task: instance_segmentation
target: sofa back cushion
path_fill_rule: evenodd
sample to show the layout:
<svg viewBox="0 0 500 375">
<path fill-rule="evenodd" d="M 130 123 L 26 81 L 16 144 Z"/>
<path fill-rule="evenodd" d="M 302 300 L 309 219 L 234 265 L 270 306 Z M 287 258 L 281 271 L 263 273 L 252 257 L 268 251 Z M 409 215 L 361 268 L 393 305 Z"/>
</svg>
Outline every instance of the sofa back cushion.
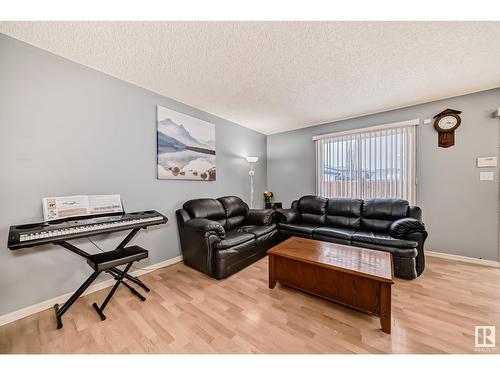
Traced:
<svg viewBox="0 0 500 375">
<path fill-rule="evenodd" d="M 191 218 L 203 218 L 211 220 L 216 221 L 222 225 L 222 226 L 226 226 L 226 213 L 223 205 L 218 200 L 214 199 L 206 198 L 196 199 L 188 201 L 184 203 L 183 208 L 187 211 Z"/>
<path fill-rule="evenodd" d="M 336 227 L 354 228 L 355 229 L 360 228 L 361 222 L 361 214 L 363 202 L 361 199 L 347 198 L 329 198 L 326 208 L 326 217 L 325 224 L 329 226 Z"/>
<path fill-rule="evenodd" d="M 224 197 L 218 198 L 218 200 L 223 206 L 225 210 L 226 218 L 226 229 L 232 229 L 244 225 L 245 219 L 247 215 L 249 209 L 246 203 L 242 201 L 239 197 L 233 196 L 228 196 Z"/>
<path fill-rule="evenodd" d="M 409 205 L 408 201 L 399 199 L 384 199 L 377 198 L 365 200 L 362 208 L 361 227 L 367 230 L 378 232 L 388 232 L 391 224 L 397 220 L 406 217 L 407 215 Z"/>
<path fill-rule="evenodd" d="M 301 213 L 301 221 L 306 223 L 322 225 L 325 221 L 326 206 L 328 199 L 323 197 L 315 196 L 304 196 L 299 199 L 297 206 L 297 210 Z"/>
<path fill-rule="evenodd" d="M 414 206 L 409 206 L 408 209 L 407 213 L 407 217 L 410 217 L 420 221 L 422 221 L 422 211 L 420 207 Z"/>
</svg>

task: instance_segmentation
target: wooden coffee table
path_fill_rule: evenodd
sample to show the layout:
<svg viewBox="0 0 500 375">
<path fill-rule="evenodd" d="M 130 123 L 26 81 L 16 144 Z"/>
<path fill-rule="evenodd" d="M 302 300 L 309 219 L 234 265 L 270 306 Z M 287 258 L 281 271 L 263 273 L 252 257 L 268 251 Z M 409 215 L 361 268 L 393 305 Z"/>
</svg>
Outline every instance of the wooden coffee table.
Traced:
<svg viewBox="0 0 500 375">
<path fill-rule="evenodd" d="M 391 287 L 393 280 L 392 254 L 386 252 L 296 237 L 292 237 L 269 250 L 269 288 L 274 288 L 277 281 L 283 284 L 333 301 L 365 313 L 379 315 L 383 331 L 391 334 Z"/>
</svg>

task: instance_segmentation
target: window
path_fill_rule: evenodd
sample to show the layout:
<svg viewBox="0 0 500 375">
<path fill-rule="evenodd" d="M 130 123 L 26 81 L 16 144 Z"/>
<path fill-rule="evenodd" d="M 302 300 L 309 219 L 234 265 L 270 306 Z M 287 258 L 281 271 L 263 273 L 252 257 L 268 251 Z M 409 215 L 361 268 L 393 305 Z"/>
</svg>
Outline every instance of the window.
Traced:
<svg viewBox="0 0 500 375">
<path fill-rule="evenodd" d="M 416 182 L 415 171 L 415 129 L 419 119 L 403 122 L 373 127 L 347 132 L 341 132 L 318 136 L 313 138 L 316 144 L 317 195 L 328 197 L 387 198 L 399 198 L 407 200 L 411 203 L 415 204 L 415 186 Z"/>
</svg>

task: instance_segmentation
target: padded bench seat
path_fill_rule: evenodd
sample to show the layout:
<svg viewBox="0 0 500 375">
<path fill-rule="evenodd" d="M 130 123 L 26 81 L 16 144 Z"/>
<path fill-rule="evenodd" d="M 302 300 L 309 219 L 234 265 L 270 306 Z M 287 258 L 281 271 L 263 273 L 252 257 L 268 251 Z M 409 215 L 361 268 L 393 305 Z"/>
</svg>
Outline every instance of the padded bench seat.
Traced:
<svg viewBox="0 0 500 375">
<path fill-rule="evenodd" d="M 87 258 L 87 263 L 96 271 L 104 271 L 114 267 L 118 266 L 143 259 L 148 257 L 148 251 L 142 247 L 136 246 L 132 246 L 112 251 L 94 254 Z"/>
</svg>

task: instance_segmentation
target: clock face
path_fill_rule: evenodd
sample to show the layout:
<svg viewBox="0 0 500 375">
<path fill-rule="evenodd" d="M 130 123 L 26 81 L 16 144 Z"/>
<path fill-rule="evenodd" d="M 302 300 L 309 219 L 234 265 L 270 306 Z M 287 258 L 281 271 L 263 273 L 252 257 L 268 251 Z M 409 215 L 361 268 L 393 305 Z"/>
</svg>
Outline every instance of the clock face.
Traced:
<svg viewBox="0 0 500 375">
<path fill-rule="evenodd" d="M 452 129 L 457 125 L 458 121 L 458 119 L 454 116 L 444 116 L 439 120 L 437 125 L 440 129 L 444 130 L 448 130 Z"/>
</svg>

